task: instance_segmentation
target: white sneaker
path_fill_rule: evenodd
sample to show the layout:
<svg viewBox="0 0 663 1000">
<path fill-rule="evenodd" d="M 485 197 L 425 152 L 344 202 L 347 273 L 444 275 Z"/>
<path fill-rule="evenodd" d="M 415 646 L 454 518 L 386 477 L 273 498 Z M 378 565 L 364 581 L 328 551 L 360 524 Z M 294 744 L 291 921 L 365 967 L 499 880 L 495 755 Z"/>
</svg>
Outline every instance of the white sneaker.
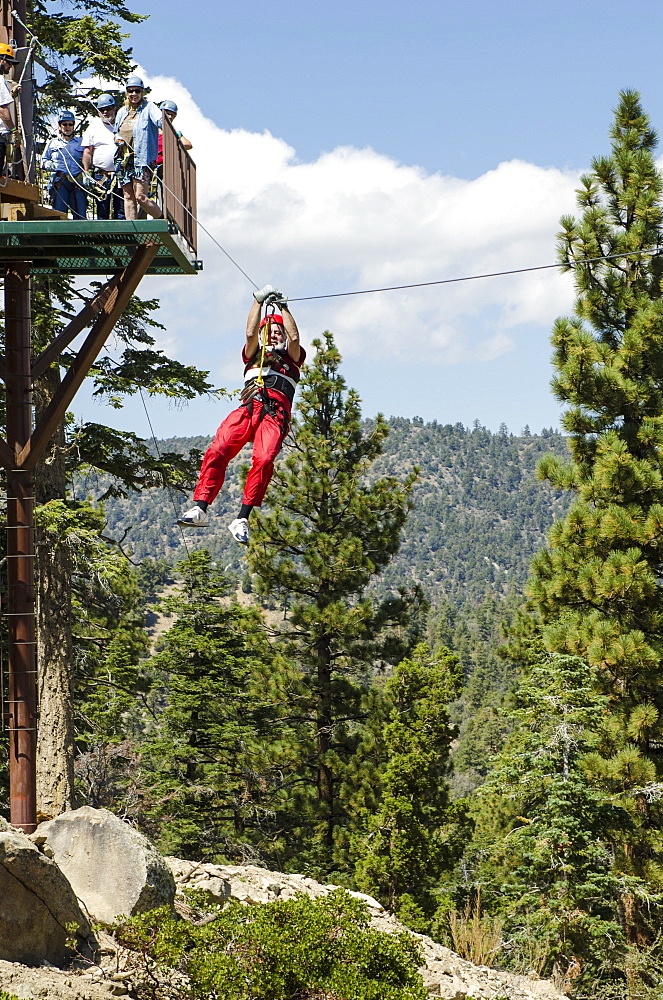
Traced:
<svg viewBox="0 0 663 1000">
<path fill-rule="evenodd" d="M 237 518 L 228 525 L 228 529 L 237 542 L 247 545 L 249 541 L 249 526 L 247 518 Z"/>
<path fill-rule="evenodd" d="M 196 505 L 178 518 L 177 525 L 192 527 L 204 527 L 209 525 L 208 517 L 206 512 Z"/>
</svg>

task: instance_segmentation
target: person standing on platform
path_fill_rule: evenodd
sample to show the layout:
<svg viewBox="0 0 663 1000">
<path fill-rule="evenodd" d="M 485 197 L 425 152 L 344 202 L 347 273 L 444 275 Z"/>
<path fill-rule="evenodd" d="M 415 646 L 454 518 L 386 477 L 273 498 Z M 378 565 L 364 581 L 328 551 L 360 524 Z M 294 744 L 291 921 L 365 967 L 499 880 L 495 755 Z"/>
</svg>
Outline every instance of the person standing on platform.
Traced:
<svg viewBox="0 0 663 1000">
<path fill-rule="evenodd" d="M 162 204 L 163 204 L 163 127 L 159 130 L 158 145 L 158 150 L 156 164 L 156 188 L 160 193 Z M 168 100 L 164 100 L 159 104 L 163 117 L 166 117 L 173 123 L 178 111 L 177 105 L 174 101 Z M 176 137 L 184 149 L 188 151 L 193 148 L 192 143 L 183 135 L 181 131 L 174 129 Z"/>
<path fill-rule="evenodd" d="M 168 100 L 163 100 L 159 105 L 163 115 L 167 117 L 172 124 L 178 113 L 178 106 L 174 101 Z M 163 131 L 160 129 L 158 143 L 158 151 L 156 163 L 160 177 L 163 160 Z M 193 148 L 192 143 L 183 135 L 181 131 L 174 129 L 176 135 L 183 148 L 188 151 Z"/>
<path fill-rule="evenodd" d="M 104 93 L 94 102 L 100 116 L 89 124 L 82 137 L 83 153 L 83 168 L 95 186 L 107 191 L 106 198 L 96 201 L 96 216 L 98 220 L 124 219 L 124 199 L 122 189 L 115 186 L 115 127 L 116 109 L 115 100 L 111 94 Z"/>
<path fill-rule="evenodd" d="M 121 160 L 117 177 L 123 189 L 126 220 L 135 220 L 140 210 L 155 218 L 162 218 L 162 211 L 158 204 L 149 198 L 150 185 L 158 151 L 158 138 L 163 114 L 156 105 L 145 98 L 143 80 L 135 74 L 127 78 L 126 87 L 127 100 L 116 117 L 116 141 L 119 147 L 116 156 Z"/>
<path fill-rule="evenodd" d="M 42 167 L 53 172 L 49 190 L 51 194 L 53 208 L 61 212 L 71 211 L 74 220 L 86 219 L 86 195 L 81 183 L 82 173 L 83 146 L 80 137 L 75 135 L 75 115 L 70 111 L 62 111 L 58 119 L 59 135 L 53 137 L 47 142 L 41 161 Z"/>
<path fill-rule="evenodd" d="M 12 115 L 11 110 L 14 104 L 14 99 L 5 81 L 2 77 L 9 72 L 13 65 L 17 65 L 18 61 L 14 57 L 14 50 L 10 45 L 4 43 L 0 45 L 0 175 L 4 174 L 6 161 L 11 161 L 12 157 L 7 157 L 7 148 L 10 148 L 17 131 Z"/>
</svg>

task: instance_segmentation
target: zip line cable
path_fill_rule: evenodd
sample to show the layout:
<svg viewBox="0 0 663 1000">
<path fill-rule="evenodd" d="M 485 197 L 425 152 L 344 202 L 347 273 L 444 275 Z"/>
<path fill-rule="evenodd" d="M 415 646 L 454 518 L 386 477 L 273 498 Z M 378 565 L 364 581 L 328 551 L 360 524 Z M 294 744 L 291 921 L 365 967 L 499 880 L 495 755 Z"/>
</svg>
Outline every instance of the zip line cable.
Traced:
<svg viewBox="0 0 663 1000">
<path fill-rule="evenodd" d="M 208 229 L 184 206 L 183 206 L 197 224 L 240 272 L 241 272 L 254 287 L 256 289 L 261 288 L 244 270 L 223 246 L 219 243 Z M 176 195 L 168 188 L 169 192 L 181 206 L 183 204 Z"/>
<path fill-rule="evenodd" d="M 564 267 L 570 268 L 577 265 L 597 262 L 646 254 L 654 254 L 660 251 L 660 246 L 643 250 L 625 252 L 588 258 L 581 258 L 568 263 L 556 263 L 474 275 L 470 275 L 427 282 L 384 287 L 293 298 L 287 301 L 292 302 L 300 302 L 367 294 L 448 284 L 470 281 L 494 277 L 511 275 Z"/>
<path fill-rule="evenodd" d="M 155 447 L 159 459 L 163 464 L 163 459 L 161 453 L 147 407 L 143 393 L 142 388 L 139 387 L 139 393 Z M 176 504 L 173 498 L 173 489 L 164 470 L 163 475 L 164 483 L 176 516 L 176 523 L 179 516 L 179 512 Z M 188 546 L 182 526 L 178 525 L 184 546 L 187 553 L 187 557 L 191 558 L 191 552 Z"/>
<path fill-rule="evenodd" d="M 661 247 L 656 247 L 574 260 L 568 263 L 555 263 L 473 275 L 469 275 L 432 281 L 359 290 L 289 298 L 287 302 L 301 302 L 368 294 L 391 291 L 433 286 L 477 280 L 486 278 L 512 275 L 565 267 L 570 268 L 577 265 L 650 254 L 660 253 Z M 161 184 L 192 219 L 256 289 L 260 288 L 192 212 L 166 184 Z M 157 172 L 152 170 L 153 175 Z"/>
</svg>

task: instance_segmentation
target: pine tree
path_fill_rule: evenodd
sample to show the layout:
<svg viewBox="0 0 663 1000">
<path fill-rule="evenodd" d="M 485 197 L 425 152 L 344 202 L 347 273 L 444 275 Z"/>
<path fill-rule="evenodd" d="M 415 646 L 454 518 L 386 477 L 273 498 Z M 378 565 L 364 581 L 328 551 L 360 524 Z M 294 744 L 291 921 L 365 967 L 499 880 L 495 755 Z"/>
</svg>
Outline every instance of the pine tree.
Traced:
<svg viewBox="0 0 663 1000">
<path fill-rule="evenodd" d="M 296 707 L 309 729 L 309 743 L 303 763 L 302 780 L 309 793 L 314 789 L 317 803 L 310 818 L 312 833 L 309 839 L 319 847 L 319 868 L 329 870 L 335 849 L 347 844 L 348 817 L 343 804 L 343 775 L 361 739 L 361 724 L 366 715 L 365 697 L 370 684 L 369 675 L 378 664 L 400 660 L 409 644 L 406 626 L 421 595 L 403 593 L 377 601 L 371 599 L 368 587 L 398 549 L 401 529 L 408 513 L 415 472 L 401 482 L 390 476 L 369 482 L 370 465 L 381 452 L 389 428 L 379 415 L 368 433 L 362 433 L 359 397 L 347 386 L 339 371 L 341 358 L 329 332 L 313 343 L 317 353 L 303 376 L 292 444 L 277 468 L 269 495 L 271 511 L 257 516 L 248 560 L 262 592 L 282 599 L 289 612 L 280 634 L 283 652 L 301 668 L 304 691 Z"/>
<path fill-rule="evenodd" d="M 546 656 L 521 681 L 507 714 L 513 731 L 491 768 L 489 779 L 479 792 L 474 842 L 464 859 L 466 892 L 469 871 L 471 892 L 481 891 L 481 904 L 505 918 L 504 938 L 510 943 L 501 960 L 520 969 L 534 939 L 538 947 L 539 971 L 548 976 L 556 970 L 577 988 L 597 982 L 598 972 L 617 969 L 624 954 L 624 935 L 619 921 L 623 880 L 613 869 L 613 847 L 631 823 L 626 809 L 609 801 L 594 781 L 587 761 L 593 750 L 595 719 L 604 715 L 608 697 L 596 693 L 592 673 L 580 658 L 556 655 Z M 644 882 L 633 879 L 632 886 L 643 893 Z"/>
<path fill-rule="evenodd" d="M 377 807 L 364 817 L 364 832 L 354 838 L 357 883 L 359 887 L 379 897 L 384 904 L 418 930 L 422 919 L 431 916 L 437 905 L 434 892 L 442 870 L 450 867 L 454 860 L 443 828 L 450 818 L 448 776 L 450 743 L 456 732 L 449 722 L 448 705 L 460 690 L 457 658 L 443 648 L 433 659 L 427 646 L 419 644 L 410 657 L 398 664 L 385 684 L 385 695 L 391 707 L 381 734 L 384 762 L 379 774 L 380 793 Z"/>
<path fill-rule="evenodd" d="M 273 768 L 264 743 L 280 730 L 279 707 L 264 695 L 263 675 L 269 668 L 272 656 L 259 611 L 227 603 L 228 584 L 205 550 L 198 550 L 178 565 L 184 581 L 176 594 L 163 600 L 165 610 L 174 616 L 173 624 L 163 637 L 162 648 L 147 665 L 163 679 L 152 700 L 159 707 L 155 724 L 143 750 L 145 803 L 144 810 L 155 822 L 163 849 L 192 859 L 263 858 L 273 831 L 269 810 L 273 793 L 279 789 L 278 768 Z"/>
<path fill-rule="evenodd" d="M 559 253 L 566 269 L 574 271 L 578 293 L 574 317 L 558 319 L 553 334 L 555 376 L 552 386 L 559 399 L 569 404 L 562 421 L 570 435 L 571 463 L 549 458 L 541 462 L 540 473 L 557 487 L 574 490 L 577 499 L 565 520 L 552 527 L 548 547 L 537 556 L 528 590 L 543 622 L 543 634 L 547 647 L 582 655 L 601 668 L 606 687 L 627 709 L 648 699 L 663 707 L 660 672 L 663 649 L 663 595 L 659 586 L 663 569 L 663 306 L 661 295 L 662 259 L 656 248 L 663 238 L 662 180 L 654 159 L 656 138 L 634 92 L 623 92 L 615 119 L 612 155 L 593 160 L 593 172 L 583 178 L 578 197 L 582 218 L 563 218 Z M 574 262 L 606 255 L 616 258 L 585 263 Z"/>
<path fill-rule="evenodd" d="M 556 487 L 574 491 L 576 499 L 566 518 L 552 526 L 547 547 L 536 556 L 528 589 L 532 618 L 521 623 L 525 649 L 537 630 L 546 650 L 581 656 L 595 671 L 600 691 L 610 697 L 603 714 L 595 719 L 594 787 L 619 801 L 633 820 L 613 856 L 623 880 L 622 909 L 628 943 L 643 944 L 652 940 L 661 921 L 655 900 L 663 889 L 661 845 L 660 747 L 663 743 L 663 590 L 663 300 L 662 296 L 663 180 L 654 160 L 657 138 L 635 92 L 622 92 L 612 128 L 612 155 L 595 158 L 577 193 L 581 218 L 564 217 L 558 246 L 563 267 L 574 272 L 577 294 L 573 317 L 557 319 L 553 333 L 555 377 L 552 384 L 557 397 L 568 405 L 562 422 L 570 435 L 571 461 L 564 463 L 550 456 L 541 463 L 540 474 Z M 631 891 L 631 878 L 647 886 L 647 892 Z"/>
</svg>

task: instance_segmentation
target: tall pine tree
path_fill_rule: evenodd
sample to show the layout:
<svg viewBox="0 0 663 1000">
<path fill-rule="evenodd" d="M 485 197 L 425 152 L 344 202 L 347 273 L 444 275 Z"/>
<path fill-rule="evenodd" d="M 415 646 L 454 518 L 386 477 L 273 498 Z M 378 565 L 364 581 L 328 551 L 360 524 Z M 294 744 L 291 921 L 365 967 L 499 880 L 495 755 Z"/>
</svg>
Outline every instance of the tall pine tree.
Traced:
<svg viewBox="0 0 663 1000">
<path fill-rule="evenodd" d="M 659 778 L 663 762 L 663 681 L 663 302 L 662 298 L 663 182 L 655 161 L 656 136 L 635 92 L 622 92 L 612 131 L 612 155 L 596 158 L 577 195 L 581 218 L 563 217 L 559 248 L 562 265 L 574 273 L 577 291 L 574 316 L 557 320 L 553 334 L 556 396 L 568 405 L 562 422 L 570 435 L 571 461 L 566 463 L 550 456 L 541 463 L 540 474 L 559 488 L 572 489 L 577 497 L 566 518 L 553 526 L 547 547 L 536 557 L 529 586 L 530 606 L 544 644 L 549 651 L 578 655 L 596 671 L 601 691 L 608 696 L 609 719 L 598 720 L 595 778 L 607 795 L 617 796 L 633 817 L 633 828 L 615 851 L 615 864 L 624 876 L 622 906 L 628 943 L 641 944 L 652 939 L 659 918 L 653 900 L 661 888 L 661 832 L 663 828 Z M 651 889 L 645 906 L 629 888 L 629 879 L 644 880 Z"/>
<path fill-rule="evenodd" d="M 302 670 L 303 688 L 296 709 L 308 728 L 309 740 L 302 766 L 302 783 L 314 797 L 307 836 L 318 849 L 316 865 L 327 872 L 347 843 L 348 814 L 343 802 L 343 785 L 353 756 L 361 740 L 361 726 L 367 715 L 366 701 L 372 673 L 379 664 L 399 661 L 410 644 L 407 626 L 420 595 L 403 593 L 378 601 L 371 599 L 369 585 L 398 549 L 401 531 L 410 507 L 410 495 L 416 473 L 411 474 L 402 482 L 390 476 L 370 481 L 370 465 L 381 452 L 389 428 L 379 415 L 367 432 L 362 429 L 359 397 L 347 387 L 340 372 L 341 358 L 329 332 L 313 343 L 317 354 L 302 379 L 292 446 L 278 466 L 270 492 L 270 511 L 257 516 L 248 560 L 262 590 L 282 599 L 289 609 L 281 631 L 282 649 Z"/>
<path fill-rule="evenodd" d="M 572 489 L 578 497 L 567 517 L 552 528 L 548 547 L 537 556 L 528 591 L 541 618 L 547 647 L 580 654 L 602 669 L 606 687 L 627 709 L 649 698 L 662 707 L 661 664 L 663 653 L 663 454 L 663 303 L 661 296 L 663 260 L 657 248 L 663 240 L 662 181 L 654 159 L 656 138 L 635 94 L 627 91 L 621 97 L 612 132 L 612 156 L 594 159 L 592 173 L 583 178 L 578 197 L 582 218 L 563 217 L 559 253 L 566 269 L 573 269 L 578 292 L 574 317 L 558 319 L 553 334 L 556 396 L 569 405 L 562 422 L 569 433 L 572 459 L 568 464 L 550 456 L 541 463 L 541 474 L 559 488 Z M 582 263 L 575 261 L 605 256 L 613 259 Z"/>
</svg>

